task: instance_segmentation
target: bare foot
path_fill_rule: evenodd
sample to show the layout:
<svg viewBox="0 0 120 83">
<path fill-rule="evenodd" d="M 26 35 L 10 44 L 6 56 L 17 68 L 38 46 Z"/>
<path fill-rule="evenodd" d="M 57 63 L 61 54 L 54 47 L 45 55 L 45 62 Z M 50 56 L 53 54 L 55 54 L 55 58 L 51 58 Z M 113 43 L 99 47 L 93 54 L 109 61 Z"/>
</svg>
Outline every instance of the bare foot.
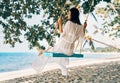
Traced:
<svg viewBox="0 0 120 83">
<path fill-rule="evenodd" d="M 38 56 L 42 56 L 42 53 L 45 51 L 41 49 L 38 51 Z"/>
<path fill-rule="evenodd" d="M 36 49 L 38 52 L 38 56 L 42 56 L 43 52 L 47 52 L 53 47 L 49 47 L 45 50 L 41 49 L 37 47 Z"/>
</svg>

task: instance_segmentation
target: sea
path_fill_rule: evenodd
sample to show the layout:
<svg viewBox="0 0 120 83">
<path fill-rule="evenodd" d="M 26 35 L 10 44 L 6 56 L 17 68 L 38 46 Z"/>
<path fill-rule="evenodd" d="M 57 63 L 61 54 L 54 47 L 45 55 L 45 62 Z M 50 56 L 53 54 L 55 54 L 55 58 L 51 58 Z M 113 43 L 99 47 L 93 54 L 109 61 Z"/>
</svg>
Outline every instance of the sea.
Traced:
<svg viewBox="0 0 120 83">
<path fill-rule="evenodd" d="M 0 55 L 0 74 L 2 72 L 6 72 L 18 70 L 29 68 L 31 67 L 31 63 L 37 58 L 37 53 L 27 52 L 1 52 Z"/>
<path fill-rule="evenodd" d="M 35 53 L 33 52 L 0 52 L 0 73 L 7 72 L 9 72 L 19 70 L 30 68 L 31 68 L 32 61 L 33 63 L 38 57 L 36 51 Z M 112 53 L 105 54 L 107 53 L 103 54 L 105 53 L 88 53 L 83 55 L 85 56 L 82 58 L 70 58 L 70 61 L 82 59 L 91 59 L 95 58 L 93 59 L 100 58 L 111 58 L 120 57 L 120 56 L 119 52 L 118 54 L 114 53 L 110 54 Z"/>
</svg>

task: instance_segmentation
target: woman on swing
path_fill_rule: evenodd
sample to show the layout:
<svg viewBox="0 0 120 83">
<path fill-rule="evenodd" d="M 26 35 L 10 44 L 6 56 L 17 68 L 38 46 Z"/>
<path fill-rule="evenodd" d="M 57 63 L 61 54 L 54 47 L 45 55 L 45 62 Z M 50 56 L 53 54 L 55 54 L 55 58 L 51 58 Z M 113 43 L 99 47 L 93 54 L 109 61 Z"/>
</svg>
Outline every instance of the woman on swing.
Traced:
<svg viewBox="0 0 120 83">
<path fill-rule="evenodd" d="M 67 17 L 68 15 L 67 20 L 68 20 L 63 28 L 63 32 L 61 33 L 60 38 L 58 42 L 57 41 L 55 45 L 52 49 L 52 52 L 63 53 L 68 56 L 71 56 L 73 53 L 75 46 L 75 41 L 79 39 L 80 38 L 84 39 L 85 29 L 87 25 L 85 21 L 84 25 L 82 25 L 79 19 L 79 10 L 76 8 L 71 8 L 69 11 Z M 38 65 L 41 67 L 37 68 L 36 69 L 35 64 L 37 67 L 36 63 L 33 63 L 33 68 L 34 68 L 39 71 L 41 71 L 44 67 L 45 66 L 49 59 L 55 59 L 60 66 L 61 72 L 62 70 L 62 75 L 67 75 L 67 70 L 66 65 L 68 65 L 69 61 L 69 59 L 67 58 L 61 57 L 63 58 L 56 58 L 52 57 L 40 56 L 41 57 L 41 61 L 42 63 Z M 60 27 L 62 19 L 60 18 L 59 17 L 58 22 L 59 27 Z"/>
</svg>

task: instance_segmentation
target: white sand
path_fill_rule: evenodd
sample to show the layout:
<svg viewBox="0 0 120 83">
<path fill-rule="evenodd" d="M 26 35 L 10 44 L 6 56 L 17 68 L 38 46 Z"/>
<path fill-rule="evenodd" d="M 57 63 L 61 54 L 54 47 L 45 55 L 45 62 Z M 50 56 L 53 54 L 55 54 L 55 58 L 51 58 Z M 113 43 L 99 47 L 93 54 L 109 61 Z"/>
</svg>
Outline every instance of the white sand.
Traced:
<svg viewBox="0 0 120 83">
<path fill-rule="evenodd" d="M 118 58 L 114 58 L 100 59 L 82 59 L 74 61 L 71 61 L 68 66 L 68 67 L 81 66 L 89 65 L 98 64 L 111 62 L 120 61 L 120 57 Z M 0 81 L 12 79 L 17 78 L 24 76 L 29 76 L 30 75 L 37 74 L 37 72 L 31 68 L 32 69 L 28 69 L 16 71 L 10 72 L 0 73 Z M 60 66 L 55 63 L 49 63 L 51 64 L 47 64 L 44 70 L 43 71 L 43 72 L 55 69 L 58 69 L 59 67 Z"/>
</svg>

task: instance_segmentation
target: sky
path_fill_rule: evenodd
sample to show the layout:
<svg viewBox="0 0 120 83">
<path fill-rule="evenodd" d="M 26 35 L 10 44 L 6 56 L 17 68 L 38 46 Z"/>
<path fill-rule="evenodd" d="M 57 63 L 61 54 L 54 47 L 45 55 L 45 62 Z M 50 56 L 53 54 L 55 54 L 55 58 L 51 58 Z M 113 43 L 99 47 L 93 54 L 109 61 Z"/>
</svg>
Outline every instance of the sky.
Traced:
<svg viewBox="0 0 120 83">
<path fill-rule="evenodd" d="M 8 44 L 9 45 L 3 44 L 3 34 L 0 34 L 0 47 L 0 52 L 36 52 L 36 50 L 34 47 L 31 51 L 29 48 L 29 45 L 27 41 L 23 38 L 24 42 L 23 40 L 23 43 L 19 44 L 20 43 L 16 43 L 15 47 L 13 48 Z M 98 27 L 101 27 L 102 20 L 99 18 L 98 17 L 98 22 L 96 22 L 93 18 L 91 14 L 90 14 L 87 22 L 88 26 L 87 27 L 88 32 L 89 30 L 89 35 L 90 35 L 96 39 L 101 41 L 108 42 L 108 40 L 105 40 L 103 36 L 103 39 L 102 36 L 99 34 L 101 33 L 99 33 L 95 35 L 93 33 L 96 29 L 92 26 L 95 25 Z M 36 24 L 40 24 L 40 19 L 41 21 L 42 17 L 41 15 L 33 15 L 32 19 L 27 20 L 29 19 L 25 19 L 28 24 L 31 25 Z M 81 13 L 80 15 L 80 19 L 82 23 L 83 24 L 85 20 L 87 15 L 85 15 Z M 96 47 L 103 47 L 106 46 L 98 43 L 94 43 Z M 2 32 L 1 28 L 0 30 L 0 33 Z"/>
</svg>

